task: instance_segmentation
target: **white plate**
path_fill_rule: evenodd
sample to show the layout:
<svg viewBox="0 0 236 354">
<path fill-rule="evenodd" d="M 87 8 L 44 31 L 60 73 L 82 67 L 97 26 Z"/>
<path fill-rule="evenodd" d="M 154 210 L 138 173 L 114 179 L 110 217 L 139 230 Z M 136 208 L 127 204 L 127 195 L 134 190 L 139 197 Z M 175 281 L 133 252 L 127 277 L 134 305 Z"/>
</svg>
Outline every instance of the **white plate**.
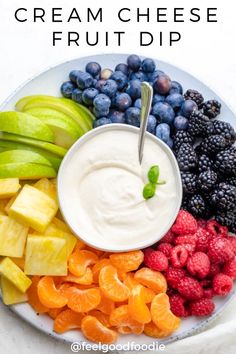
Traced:
<svg viewBox="0 0 236 354">
<path fill-rule="evenodd" d="M 83 69 L 88 61 L 97 61 L 101 64 L 103 68 L 107 67 L 113 69 L 118 63 L 126 61 L 127 55 L 119 54 L 106 54 L 81 58 L 70 61 L 49 69 L 37 76 L 27 82 L 14 91 L 12 95 L 6 100 L 0 108 L 2 110 L 13 110 L 16 102 L 21 98 L 28 95 L 37 94 L 60 95 L 60 86 L 63 81 L 67 80 L 69 72 L 73 69 Z M 219 98 L 217 94 L 193 76 L 174 66 L 157 60 L 157 65 L 158 69 L 165 71 L 172 79 L 180 82 L 183 86 L 185 90 L 189 88 L 198 90 L 204 95 L 205 99 L 210 99 L 214 98 L 219 100 L 222 104 L 222 112 L 220 118 L 231 123 L 236 130 L 236 123 L 235 116 L 231 109 Z M 70 343 L 75 342 L 86 341 L 79 331 L 71 331 L 61 335 L 54 333 L 52 328 L 53 322 L 50 318 L 45 315 L 37 315 L 28 304 L 21 304 L 10 307 L 12 310 L 25 320 L 35 327 L 53 337 Z M 227 296 L 223 298 L 214 298 L 216 308 L 213 315 L 207 318 L 202 318 L 192 317 L 183 320 L 179 329 L 172 336 L 160 341 L 166 343 L 180 339 L 191 335 L 207 327 L 209 323 L 216 319 L 222 312 L 226 306 L 235 295 L 236 291 L 234 286 L 234 290 Z M 118 342 L 120 344 L 125 344 L 129 341 L 133 341 L 138 344 L 151 344 L 155 339 L 143 335 L 139 336 L 131 335 L 120 335 Z"/>
</svg>

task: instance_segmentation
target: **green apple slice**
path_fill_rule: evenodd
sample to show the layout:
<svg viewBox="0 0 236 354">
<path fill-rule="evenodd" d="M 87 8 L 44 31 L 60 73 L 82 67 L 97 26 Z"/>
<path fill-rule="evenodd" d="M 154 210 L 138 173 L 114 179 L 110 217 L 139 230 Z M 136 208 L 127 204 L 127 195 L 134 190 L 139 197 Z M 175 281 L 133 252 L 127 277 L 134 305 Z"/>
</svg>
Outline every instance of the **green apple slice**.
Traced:
<svg viewBox="0 0 236 354">
<path fill-rule="evenodd" d="M 56 172 L 52 167 L 35 163 L 9 163 L 5 164 L 0 164 L 0 178 L 18 178 L 27 180 L 32 179 L 39 179 L 44 177 L 48 178 L 52 178 L 56 177 Z"/>
<path fill-rule="evenodd" d="M 51 167 L 51 163 L 44 157 L 37 153 L 31 151 L 25 150 L 9 150 L 11 151 L 7 151 L 0 153 L 0 165 L 16 163 L 31 163 L 44 165 L 49 166 Z"/>
<path fill-rule="evenodd" d="M 50 128 L 39 119 L 35 117 L 25 113 L 16 112 L 12 111 L 6 112 L 0 112 L 0 131 L 16 134 L 29 137 L 36 139 L 45 141 L 50 142 L 54 142 L 54 137 L 53 133 Z"/>
<path fill-rule="evenodd" d="M 75 120 L 80 126 L 84 133 L 92 129 L 92 123 L 93 119 L 91 117 L 93 113 L 89 113 L 83 109 L 81 109 L 81 106 L 69 99 L 55 97 L 51 96 L 43 95 L 35 95 L 33 96 L 28 96 L 23 98 L 16 103 L 16 109 L 23 112 L 26 110 L 37 107 L 51 108 L 58 111 L 63 113 Z"/>
<path fill-rule="evenodd" d="M 53 168 L 57 171 L 62 161 L 62 158 L 59 158 L 58 156 L 43 149 L 35 147 L 21 143 L 9 141 L 0 140 L 0 151 L 2 152 L 12 150 L 26 150 L 34 152 L 39 154 L 46 158 L 51 164 Z"/>
<path fill-rule="evenodd" d="M 61 157 L 64 157 L 67 152 L 67 150 L 59 146 L 47 142 L 29 138 L 18 135 L 11 134 L 2 132 L 0 132 L 0 139 L 7 141 L 11 141 L 16 142 L 27 144 L 27 145 L 35 147 L 44 149 L 45 150 L 53 153 Z"/>
<path fill-rule="evenodd" d="M 66 148 L 70 148 L 73 144 L 79 137 L 83 135 L 83 131 L 75 121 L 71 118 L 57 111 L 51 109 L 43 108 L 32 108 L 25 111 L 26 113 L 36 117 L 40 119 L 44 123 L 48 125 L 54 134 L 54 143 L 59 146 Z"/>
</svg>

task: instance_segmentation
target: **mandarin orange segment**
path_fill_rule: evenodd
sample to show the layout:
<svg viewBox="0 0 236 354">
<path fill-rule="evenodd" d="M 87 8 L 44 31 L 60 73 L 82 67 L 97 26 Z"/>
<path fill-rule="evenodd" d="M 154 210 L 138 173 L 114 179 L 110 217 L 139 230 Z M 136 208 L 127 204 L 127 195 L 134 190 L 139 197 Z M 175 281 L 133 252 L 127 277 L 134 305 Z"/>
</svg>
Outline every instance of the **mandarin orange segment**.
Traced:
<svg viewBox="0 0 236 354">
<path fill-rule="evenodd" d="M 64 308 L 58 308 L 48 309 L 47 315 L 48 314 L 50 318 L 55 319 L 59 314 L 61 312 L 64 310 L 65 310 L 66 307 L 62 307 Z"/>
<path fill-rule="evenodd" d="M 140 323 L 131 317 L 129 312 L 128 305 L 121 305 L 113 310 L 110 316 L 110 324 L 113 326 L 117 327 L 119 333 L 125 333 L 123 334 L 133 333 L 138 335 L 142 333 L 144 328 L 144 325 Z"/>
<path fill-rule="evenodd" d="M 170 307 L 169 298 L 167 294 L 162 293 L 155 296 L 156 297 L 152 300 L 151 307 L 151 312 L 152 320 L 154 323 L 160 330 L 172 332 L 178 328 L 180 324 L 180 318 L 177 317 L 171 312 Z"/>
<path fill-rule="evenodd" d="M 99 276 L 101 269 L 107 265 L 111 265 L 111 261 L 109 259 L 105 258 L 104 259 L 100 259 L 92 268 L 94 282 L 97 283 L 99 282 Z"/>
<path fill-rule="evenodd" d="M 119 280 L 116 268 L 111 265 L 107 265 L 101 269 L 99 276 L 99 284 L 100 288 L 106 297 L 114 301 L 124 301 L 128 298 L 130 293 L 129 288 L 125 285 Z"/>
<path fill-rule="evenodd" d="M 48 308 L 41 303 L 38 296 L 38 289 L 37 287 L 40 280 L 40 277 L 38 276 L 33 276 L 31 279 L 32 283 L 29 289 L 27 290 L 28 300 L 29 303 L 32 307 L 37 313 L 46 313 L 48 310 Z"/>
<path fill-rule="evenodd" d="M 92 246 L 86 245 L 85 245 L 84 249 L 94 253 L 99 257 L 103 256 L 104 252 L 104 251 L 97 249 L 90 247 Z"/>
<path fill-rule="evenodd" d="M 147 323 L 151 321 L 151 315 L 148 307 L 147 306 L 145 302 L 144 295 L 144 290 L 142 285 L 136 285 L 132 290 L 128 300 L 128 308 L 130 316 L 138 322 L 143 324 Z"/>
<path fill-rule="evenodd" d="M 91 269 L 89 268 L 87 268 L 84 275 L 78 277 L 74 275 L 69 273 L 67 276 L 63 277 L 62 276 L 62 280 L 66 282 L 70 282 L 78 284 L 87 285 L 91 285 L 93 282 L 93 274 Z"/>
<path fill-rule="evenodd" d="M 134 273 L 127 273 L 125 278 L 124 279 L 124 283 L 130 290 L 130 291 L 132 290 L 134 286 L 139 285 L 139 282 L 135 279 L 134 278 Z M 150 289 L 143 286 L 143 291 L 145 303 L 150 303 L 155 296 L 156 295 L 154 291 Z"/>
<path fill-rule="evenodd" d="M 114 254 L 110 255 L 110 259 L 113 265 L 114 266 L 118 269 L 123 271 L 124 272 L 128 272 L 136 270 L 140 265 L 143 262 L 144 256 L 143 252 L 141 250 L 137 250 L 137 251 L 126 252 Z"/>
<path fill-rule="evenodd" d="M 68 300 L 68 304 L 67 304 L 69 308 L 76 312 L 87 312 L 97 307 L 101 300 L 100 290 L 98 288 L 94 288 L 82 290 L 77 288 L 73 286 L 64 291 Z"/>
<path fill-rule="evenodd" d="M 173 331 L 168 331 L 159 329 L 153 322 L 151 322 L 146 324 L 145 323 L 144 329 L 144 333 L 148 336 L 156 338 L 163 338 L 169 336 L 172 332 Z"/>
<path fill-rule="evenodd" d="M 103 293 L 101 293 L 101 300 L 97 307 L 97 309 L 104 313 L 105 314 L 111 315 L 110 314 L 113 310 L 115 308 L 115 304 L 114 301 L 111 300 L 105 297 Z"/>
<path fill-rule="evenodd" d="M 54 324 L 54 330 L 56 333 L 60 333 L 60 334 L 73 329 L 80 328 L 81 328 L 81 323 L 84 316 L 82 313 L 77 313 L 70 309 L 67 309 L 59 313 L 55 319 Z"/>
<path fill-rule="evenodd" d="M 118 335 L 117 332 L 104 326 L 96 317 L 87 315 L 89 316 L 84 317 L 82 321 L 81 328 L 82 332 L 85 337 L 91 341 L 95 342 L 99 342 L 109 344 L 114 343 L 117 339 Z"/>
<path fill-rule="evenodd" d="M 37 287 L 39 300 L 45 306 L 49 308 L 59 308 L 64 307 L 67 303 L 67 299 L 60 290 L 56 288 L 53 278 L 49 276 L 45 276 L 39 280 Z"/>
<path fill-rule="evenodd" d="M 105 326 L 108 328 L 112 326 L 111 325 L 109 319 L 109 315 L 106 314 L 101 312 L 102 311 L 96 310 L 92 310 L 88 312 L 88 315 L 95 317 Z"/>
<path fill-rule="evenodd" d="M 136 280 L 143 285 L 149 288 L 155 292 L 158 293 L 165 293 L 167 290 L 167 283 L 165 278 L 163 274 L 157 271 L 149 269 L 150 268 L 144 267 L 143 267 L 135 273 L 134 278 Z"/>
<path fill-rule="evenodd" d="M 98 261 L 98 256 L 94 253 L 90 251 L 86 250 L 81 250 L 73 252 L 69 258 L 69 271 L 74 275 L 79 277 L 84 275 L 88 266 L 94 264 Z"/>
<path fill-rule="evenodd" d="M 78 239 L 77 238 L 77 243 L 76 243 L 74 251 L 76 252 L 81 250 L 85 248 L 85 246 L 84 242 Z"/>
</svg>

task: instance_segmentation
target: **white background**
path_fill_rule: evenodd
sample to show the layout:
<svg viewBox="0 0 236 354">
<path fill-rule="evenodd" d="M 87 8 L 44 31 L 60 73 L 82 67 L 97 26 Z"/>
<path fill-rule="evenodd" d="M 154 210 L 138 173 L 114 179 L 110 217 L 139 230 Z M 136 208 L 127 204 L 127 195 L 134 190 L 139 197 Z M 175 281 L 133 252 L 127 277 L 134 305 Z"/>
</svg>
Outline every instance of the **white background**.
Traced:
<svg viewBox="0 0 236 354">
<path fill-rule="evenodd" d="M 47 67 L 72 58 L 97 53 L 133 52 L 167 61 L 184 69 L 197 77 L 219 93 L 230 105 L 236 112 L 236 102 L 235 98 L 236 88 L 236 56 L 235 43 L 236 27 L 235 23 L 236 9 L 236 0 L 197 0 L 151 0 L 147 1 L 141 0 L 98 1 L 90 0 L 83 1 L 67 0 L 9 0 L 0 0 L 0 99 L 1 103 L 19 84 Z M 0 344 L 1 352 L 7 354 L 17 353 L 22 354 L 55 353 L 60 354 L 70 353 L 69 346 L 57 342 L 36 331 L 17 318 L 0 304 Z M 109 47 L 105 47 L 103 38 L 97 47 L 89 47 L 84 44 L 83 33 L 99 31 L 101 35 L 106 31 L 118 31 L 127 31 L 127 39 L 121 48 L 117 46 L 111 36 Z M 153 21 L 147 24 L 143 21 L 139 23 L 135 23 L 135 10 L 138 6 L 144 10 L 149 6 L 154 20 L 156 7 L 168 7 L 168 23 L 158 24 Z M 81 46 L 67 47 L 66 41 L 59 43 L 56 47 L 52 46 L 52 30 L 57 31 L 64 31 L 64 39 L 67 31 L 77 31 L 81 33 Z M 104 20 L 102 24 L 96 23 L 86 24 L 86 10 L 88 6 L 95 10 L 102 6 L 104 10 Z M 140 48 L 136 41 L 138 31 L 151 31 L 156 38 L 154 46 Z M 117 8 L 128 7 L 132 9 L 132 23 L 122 24 L 117 20 L 115 15 Z M 32 23 L 32 7 L 42 7 L 47 10 L 46 23 Z M 52 7 L 63 7 L 63 18 L 66 22 L 50 24 L 50 9 Z M 28 7 L 28 22 L 23 24 L 14 21 L 14 10 L 19 7 Z M 201 7 L 202 23 L 192 23 L 187 21 L 190 7 Z M 185 23 L 174 24 L 172 20 L 174 12 L 170 10 L 174 7 L 185 7 Z M 218 23 L 206 24 L 206 7 L 218 7 Z M 67 24 L 66 20 L 72 7 L 76 6 L 83 22 Z M 170 47 L 168 45 L 168 31 L 177 31 L 182 32 L 182 41 Z M 164 31 L 164 46 L 160 47 L 157 38 L 160 31 Z M 234 317 L 229 307 L 221 320 Z M 222 347 L 219 353 L 231 352 L 228 345 L 226 349 Z M 198 348 L 192 349 L 192 353 L 198 352 Z M 183 343 L 183 354 L 186 347 Z M 235 349 L 235 343 L 231 349 Z"/>
</svg>

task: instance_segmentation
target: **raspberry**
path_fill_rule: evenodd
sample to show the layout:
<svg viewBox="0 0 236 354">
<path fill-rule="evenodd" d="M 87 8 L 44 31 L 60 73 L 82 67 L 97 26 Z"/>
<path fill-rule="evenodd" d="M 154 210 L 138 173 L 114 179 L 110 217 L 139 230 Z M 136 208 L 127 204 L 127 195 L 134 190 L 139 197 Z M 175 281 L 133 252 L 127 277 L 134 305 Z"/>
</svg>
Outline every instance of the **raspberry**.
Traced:
<svg viewBox="0 0 236 354">
<path fill-rule="evenodd" d="M 206 298 L 204 298 L 190 302 L 190 310 L 192 315 L 197 316 L 205 316 L 209 315 L 214 311 L 215 307 L 215 305 L 212 299 Z"/>
<path fill-rule="evenodd" d="M 170 254 L 170 258 L 172 265 L 176 268 L 183 268 L 187 262 L 188 256 L 188 252 L 184 246 L 182 245 L 177 245 L 172 249 Z"/>
<path fill-rule="evenodd" d="M 171 267 L 169 267 L 166 272 L 166 278 L 168 285 L 175 289 L 177 289 L 179 283 L 181 279 L 185 277 L 186 275 L 186 271 L 183 269 L 178 269 Z"/>
<path fill-rule="evenodd" d="M 174 237 L 175 237 L 172 231 L 170 229 L 162 238 L 159 242 L 159 244 L 164 243 L 173 243 L 174 241 Z"/>
<path fill-rule="evenodd" d="M 225 263 L 223 269 L 222 268 L 222 273 L 223 273 L 234 279 L 236 278 L 236 259 L 232 259 L 234 260 L 231 260 Z"/>
<path fill-rule="evenodd" d="M 207 223 L 207 221 L 203 219 L 198 219 L 197 222 L 199 228 L 205 228 Z"/>
<path fill-rule="evenodd" d="M 199 227 L 195 235 L 197 239 L 196 244 L 196 251 L 198 251 L 206 253 L 208 249 L 208 245 L 209 235 L 208 231 L 200 227 Z"/>
<path fill-rule="evenodd" d="M 215 236 L 223 237 L 227 237 L 228 235 L 228 228 L 225 226 L 220 225 L 218 222 L 214 220 L 209 220 L 211 221 L 208 221 L 206 226 L 206 230 L 209 231 L 210 235 Z"/>
<path fill-rule="evenodd" d="M 213 290 L 216 295 L 224 296 L 228 294 L 231 290 L 233 286 L 233 282 L 230 276 L 220 273 L 213 278 Z"/>
<path fill-rule="evenodd" d="M 191 256 L 188 260 L 187 264 L 187 268 L 190 274 L 194 276 L 196 276 L 200 278 L 205 278 L 209 272 L 210 268 L 210 261 L 208 257 L 205 253 L 201 252 L 197 252 Z"/>
<path fill-rule="evenodd" d="M 210 264 L 210 269 L 208 274 L 208 278 L 213 278 L 216 274 L 220 273 L 220 268 L 219 264 L 213 263 Z"/>
<path fill-rule="evenodd" d="M 174 233 L 182 235 L 185 234 L 192 234 L 196 232 L 197 230 L 197 222 L 195 218 L 189 213 L 186 211 L 182 209 L 179 212 L 175 222 L 171 229 Z"/>
<path fill-rule="evenodd" d="M 231 243 L 228 239 L 219 237 L 215 237 L 211 239 L 210 239 L 208 247 L 208 255 L 210 259 L 211 262 L 216 263 L 222 263 L 227 261 L 233 258 L 234 254 Z"/>
<path fill-rule="evenodd" d="M 168 258 L 170 257 L 170 253 L 173 247 L 170 243 L 160 243 L 162 244 L 158 245 L 157 250 L 161 252 Z"/>
<path fill-rule="evenodd" d="M 212 283 L 211 280 L 207 280 L 205 279 L 201 281 L 200 282 L 200 283 L 203 289 L 203 297 L 206 298 L 212 298 L 214 294 L 212 287 Z"/>
<path fill-rule="evenodd" d="M 190 300 L 195 300 L 199 299 L 203 297 L 203 289 L 199 282 L 195 279 L 190 277 L 185 277 L 181 279 L 180 280 L 177 288 L 179 292 L 179 293 L 187 299 Z"/>
<path fill-rule="evenodd" d="M 194 235 L 186 235 L 182 236 L 177 236 L 175 239 L 175 244 L 177 245 L 181 245 L 187 250 L 189 254 L 191 254 L 195 251 L 196 245 L 196 237 L 195 239 Z"/>
<path fill-rule="evenodd" d="M 232 248 L 235 255 L 236 255 L 236 237 L 234 236 L 228 236 L 228 238 L 227 238 L 231 243 Z"/>
<path fill-rule="evenodd" d="M 144 255 L 144 264 L 148 267 L 154 270 L 159 271 L 163 271 L 167 269 L 168 267 L 168 260 L 166 256 L 162 252 L 158 251 L 154 251 L 153 249 L 149 248 L 145 250 Z"/>
<path fill-rule="evenodd" d="M 170 296 L 169 301 L 170 299 L 170 306 L 171 310 L 176 316 L 181 317 L 188 317 L 190 314 L 189 310 L 185 307 L 186 299 L 184 299 L 181 295 L 177 294 L 173 294 L 175 295 Z"/>
</svg>

